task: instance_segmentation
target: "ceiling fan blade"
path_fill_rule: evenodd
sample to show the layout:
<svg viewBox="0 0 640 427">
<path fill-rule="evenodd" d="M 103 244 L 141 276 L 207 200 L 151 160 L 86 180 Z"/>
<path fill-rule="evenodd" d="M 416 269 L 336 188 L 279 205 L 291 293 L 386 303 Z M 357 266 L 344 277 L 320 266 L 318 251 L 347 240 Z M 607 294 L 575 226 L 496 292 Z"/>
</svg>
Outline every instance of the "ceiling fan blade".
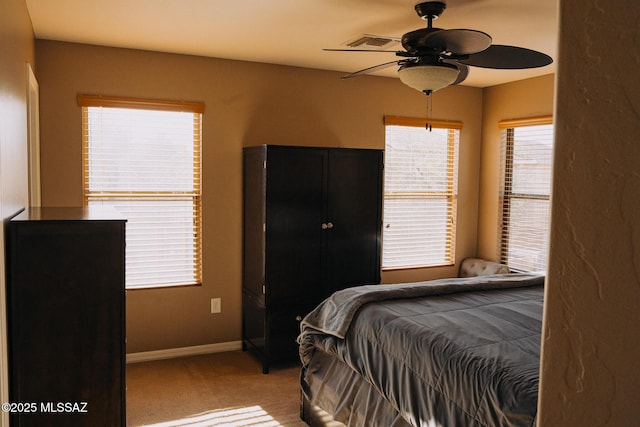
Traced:
<svg viewBox="0 0 640 427">
<path fill-rule="evenodd" d="M 385 63 L 374 66 L 357 71 L 346 75 L 341 77 L 342 80 L 361 75 L 366 74 L 387 68 L 393 65 L 398 64 L 398 61 L 391 61 L 386 63 Z"/>
<path fill-rule="evenodd" d="M 332 49 L 328 48 L 326 49 L 322 49 L 323 51 L 340 52 L 380 52 L 393 53 L 397 53 L 397 51 L 395 50 L 388 50 L 368 49 Z"/>
<path fill-rule="evenodd" d="M 485 50 L 491 46 L 492 39 L 490 35 L 481 31 L 465 29 L 452 29 L 446 30 L 434 31 L 425 36 L 424 42 L 427 47 L 436 47 L 440 48 L 445 52 L 450 52 L 459 55 L 465 55 L 474 54 Z"/>
<path fill-rule="evenodd" d="M 403 35 L 401 41 L 402 45 L 407 51 L 423 53 L 427 51 L 434 53 L 443 53 L 448 52 L 459 55 L 465 55 L 479 52 L 486 49 L 491 45 L 492 39 L 489 35 L 481 31 L 465 29 L 455 29 L 449 30 L 434 28 L 426 28 L 412 31 Z"/>
<path fill-rule="evenodd" d="M 503 45 L 492 45 L 483 51 L 471 55 L 466 59 L 459 59 L 459 62 L 476 67 L 499 69 L 522 69 L 542 67 L 551 64 L 553 61 L 551 57 L 543 53 L 536 51 L 520 47 Z"/>
<path fill-rule="evenodd" d="M 443 62 L 454 65 L 458 68 L 459 72 L 457 79 L 452 83 L 450 84 L 452 85 L 456 85 L 464 81 L 467 77 L 469 73 L 469 67 L 466 65 L 461 63 L 456 60 L 450 59 L 444 59 Z"/>
</svg>

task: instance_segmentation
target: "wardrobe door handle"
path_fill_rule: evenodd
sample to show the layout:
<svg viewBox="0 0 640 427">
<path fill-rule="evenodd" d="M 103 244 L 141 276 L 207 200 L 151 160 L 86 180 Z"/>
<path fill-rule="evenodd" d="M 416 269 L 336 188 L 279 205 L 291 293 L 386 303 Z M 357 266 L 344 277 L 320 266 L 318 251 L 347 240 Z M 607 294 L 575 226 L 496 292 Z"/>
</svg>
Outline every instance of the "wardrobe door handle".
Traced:
<svg viewBox="0 0 640 427">
<path fill-rule="evenodd" d="M 329 229 L 333 228 L 334 225 L 330 222 L 328 223 L 327 224 L 327 228 Z"/>
<path fill-rule="evenodd" d="M 329 226 L 325 223 L 321 223 L 323 224 L 321 226 L 322 230 L 326 230 L 328 227 Z"/>
</svg>

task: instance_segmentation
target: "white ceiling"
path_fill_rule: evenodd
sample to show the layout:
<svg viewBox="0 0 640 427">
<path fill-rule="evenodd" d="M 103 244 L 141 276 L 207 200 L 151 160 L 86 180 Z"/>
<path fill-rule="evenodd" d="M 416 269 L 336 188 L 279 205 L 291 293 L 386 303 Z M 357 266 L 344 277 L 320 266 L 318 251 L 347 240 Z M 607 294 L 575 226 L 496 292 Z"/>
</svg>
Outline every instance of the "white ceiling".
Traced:
<svg viewBox="0 0 640 427">
<path fill-rule="evenodd" d="M 409 31 L 425 27 L 426 23 L 417 16 L 413 7 L 419 0 L 156 0 L 26 0 L 36 38 L 120 47 L 279 64 L 339 71 L 347 73 L 396 59 L 393 53 L 323 52 L 322 48 L 345 48 L 344 44 L 366 34 L 398 38 Z M 558 26 L 557 11 L 559 0 L 448 0 L 446 10 L 433 26 L 446 29 L 463 28 L 484 31 L 492 36 L 493 43 L 525 47 L 543 52 L 556 59 Z M 555 72 L 555 63 L 548 66 L 531 70 L 489 70 L 473 67 L 463 85 L 483 87 Z M 374 75 L 396 77 L 396 68 L 392 67 Z"/>
</svg>

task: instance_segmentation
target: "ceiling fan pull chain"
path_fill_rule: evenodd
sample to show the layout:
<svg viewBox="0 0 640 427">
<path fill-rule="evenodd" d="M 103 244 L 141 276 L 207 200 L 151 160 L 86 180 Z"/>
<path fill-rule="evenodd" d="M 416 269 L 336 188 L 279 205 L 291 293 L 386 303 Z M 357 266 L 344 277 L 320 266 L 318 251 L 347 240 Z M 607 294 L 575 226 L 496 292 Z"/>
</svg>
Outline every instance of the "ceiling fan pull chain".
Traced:
<svg viewBox="0 0 640 427">
<path fill-rule="evenodd" d="M 432 130 L 432 126 L 430 122 L 432 117 L 432 99 L 431 94 L 427 94 L 427 109 L 426 126 L 425 126 L 427 130 L 431 132 Z"/>
</svg>

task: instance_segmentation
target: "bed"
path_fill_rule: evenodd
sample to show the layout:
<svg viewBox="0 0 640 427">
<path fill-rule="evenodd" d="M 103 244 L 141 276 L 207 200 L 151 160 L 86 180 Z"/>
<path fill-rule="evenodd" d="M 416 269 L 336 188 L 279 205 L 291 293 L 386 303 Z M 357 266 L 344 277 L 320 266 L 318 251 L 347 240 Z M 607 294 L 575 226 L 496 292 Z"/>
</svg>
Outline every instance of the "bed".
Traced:
<svg viewBox="0 0 640 427">
<path fill-rule="evenodd" d="M 310 425 L 333 425 L 326 420 L 334 420 L 350 426 L 404 427 L 409 426 L 534 426 L 536 417 L 544 275 L 523 273 L 447 279 L 408 284 L 360 286 L 336 292 L 303 319 L 299 339 L 301 363 L 301 418 Z"/>
</svg>

